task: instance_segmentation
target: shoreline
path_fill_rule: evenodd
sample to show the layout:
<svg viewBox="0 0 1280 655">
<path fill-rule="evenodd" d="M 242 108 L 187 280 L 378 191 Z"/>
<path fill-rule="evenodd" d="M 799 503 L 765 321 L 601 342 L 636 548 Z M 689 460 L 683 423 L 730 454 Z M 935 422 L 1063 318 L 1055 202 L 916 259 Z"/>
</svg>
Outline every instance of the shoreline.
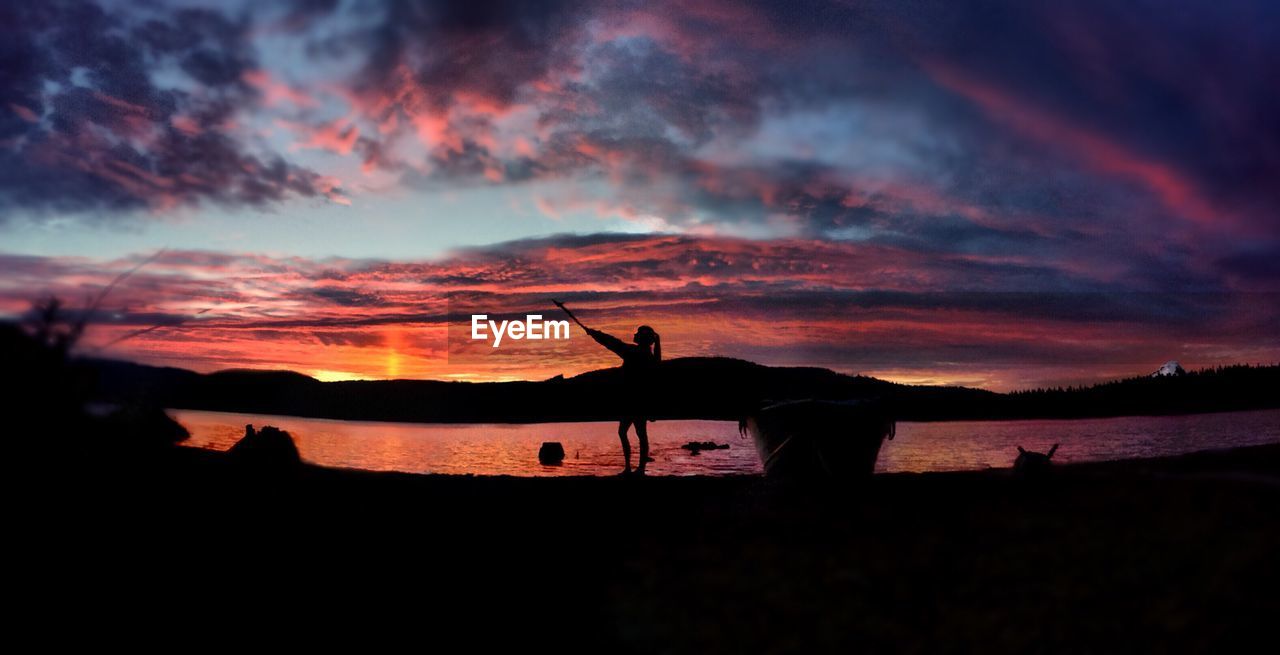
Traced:
<svg viewBox="0 0 1280 655">
<path fill-rule="evenodd" d="M 1132 474 L 1203 474 L 1217 472 L 1246 472 L 1259 474 L 1263 478 L 1271 477 L 1280 485 L 1280 442 L 1268 444 L 1199 450 L 1173 455 L 1078 462 L 1055 464 L 1051 472 L 1054 477 L 1097 474 L 1111 475 Z M 402 476 L 412 479 L 419 478 L 461 480 L 545 480 L 574 481 L 614 479 L 619 476 L 599 475 L 530 476 L 459 473 L 428 473 L 335 467 L 303 462 L 301 470 L 331 475 L 374 476 Z M 881 472 L 871 475 L 872 479 L 919 476 L 963 476 L 986 475 L 1011 478 L 1014 472 L 1010 466 L 971 470 L 909 471 Z M 174 447 L 181 457 L 201 465 L 223 465 L 226 452 L 195 446 L 179 445 Z M 691 475 L 649 475 L 639 481 L 676 479 L 695 480 L 768 480 L 761 474 L 741 474 L 709 475 L 695 474 Z"/>
</svg>

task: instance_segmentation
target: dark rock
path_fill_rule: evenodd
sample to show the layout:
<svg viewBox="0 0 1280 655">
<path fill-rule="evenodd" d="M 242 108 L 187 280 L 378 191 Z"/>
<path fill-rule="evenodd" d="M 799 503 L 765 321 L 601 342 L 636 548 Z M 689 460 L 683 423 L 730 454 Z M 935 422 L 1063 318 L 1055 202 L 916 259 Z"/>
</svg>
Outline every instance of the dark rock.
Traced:
<svg viewBox="0 0 1280 655">
<path fill-rule="evenodd" d="M 257 467 L 286 468 L 296 467 L 302 463 L 296 446 L 290 434 L 273 426 L 264 426 L 260 431 L 255 431 L 252 425 L 247 425 L 244 437 L 227 452 L 233 460 L 243 464 Z"/>
<path fill-rule="evenodd" d="M 544 465 L 557 465 L 561 463 L 565 457 L 565 452 L 561 443 L 557 442 L 544 442 L 539 449 L 538 456 L 539 462 Z"/>
<path fill-rule="evenodd" d="M 720 444 L 710 441 L 692 441 L 680 446 L 694 454 L 698 454 L 703 450 L 709 450 L 728 449 L 730 444 Z"/>
<path fill-rule="evenodd" d="M 144 448 L 164 448 L 187 439 L 189 434 L 186 428 L 169 416 L 162 408 L 142 405 L 128 405 L 114 410 L 102 417 L 96 419 L 96 429 L 112 446 L 121 449 Z"/>
</svg>

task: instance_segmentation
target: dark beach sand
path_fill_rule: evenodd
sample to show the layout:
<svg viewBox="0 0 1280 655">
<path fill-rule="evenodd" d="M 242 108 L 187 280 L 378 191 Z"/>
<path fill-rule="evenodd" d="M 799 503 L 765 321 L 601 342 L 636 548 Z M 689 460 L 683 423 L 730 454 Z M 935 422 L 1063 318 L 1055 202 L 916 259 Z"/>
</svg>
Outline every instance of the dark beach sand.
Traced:
<svg viewBox="0 0 1280 655">
<path fill-rule="evenodd" d="M 30 599 L 57 636 L 66 625 L 104 640 L 153 641 L 166 627 L 183 635 L 165 644 L 376 644 L 395 637 L 416 650 L 434 650 L 445 637 L 463 637 L 476 649 L 515 640 L 536 651 L 587 648 L 596 652 L 1146 652 L 1254 650 L 1252 638 L 1274 639 L 1280 564 L 1280 444 L 1160 459 L 1059 467 L 1051 479 L 1031 485 L 1004 472 L 881 475 L 849 489 L 796 488 L 759 478 L 533 479 L 406 475 L 306 468 L 286 478 L 243 476 L 220 454 L 188 449 L 130 465 L 95 462 L 46 475 L 38 488 L 36 554 L 29 568 L 41 581 Z"/>
</svg>

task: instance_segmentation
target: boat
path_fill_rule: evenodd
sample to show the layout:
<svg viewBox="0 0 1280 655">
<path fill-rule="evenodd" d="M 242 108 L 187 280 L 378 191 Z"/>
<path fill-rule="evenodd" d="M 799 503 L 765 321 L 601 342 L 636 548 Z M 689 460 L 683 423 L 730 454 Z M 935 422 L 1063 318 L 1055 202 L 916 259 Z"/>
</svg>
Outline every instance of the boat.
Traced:
<svg viewBox="0 0 1280 655">
<path fill-rule="evenodd" d="M 871 399 L 839 401 L 807 399 L 768 404 L 740 421 L 740 429 L 751 435 L 767 476 L 776 478 L 799 479 L 848 479 L 866 477 L 872 475 L 883 440 L 894 438 L 896 423 L 882 403 Z"/>
</svg>

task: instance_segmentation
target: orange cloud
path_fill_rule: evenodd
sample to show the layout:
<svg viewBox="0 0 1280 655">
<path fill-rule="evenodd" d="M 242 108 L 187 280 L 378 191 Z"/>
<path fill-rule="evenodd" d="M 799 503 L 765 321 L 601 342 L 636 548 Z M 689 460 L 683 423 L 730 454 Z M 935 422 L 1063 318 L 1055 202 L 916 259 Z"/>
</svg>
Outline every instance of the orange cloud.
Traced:
<svg viewBox="0 0 1280 655">
<path fill-rule="evenodd" d="M 1192 366 L 1280 359 L 1280 343 L 1267 336 L 1277 317 L 1259 298 L 1213 294 L 1152 297 L 1142 294 L 993 291 L 978 293 L 954 290 L 971 277 L 973 260 L 942 261 L 883 246 L 803 240 L 769 242 L 667 235 L 642 236 L 598 235 L 519 242 L 462 252 L 438 261 L 396 262 L 278 258 L 247 254 L 186 251 L 166 252 L 117 288 L 87 341 L 89 349 L 155 325 L 163 326 L 94 354 L 209 371 L 234 367 L 291 369 L 328 378 L 540 379 L 614 365 L 612 356 L 581 336 L 568 342 L 512 343 L 497 352 L 456 338 L 473 313 L 519 317 L 529 313 L 558 316 L 548 298 L 567 300 L 589 324 L 626 338 L 642 322 L 660 331 L 668 356 L 733 356 L 776 365 L 818 365 L 848 372 L 876 372 L 897 380 L 978 380 L 996 389 L 1139 373 L 1172 357 Z M 46 291 L 69 299 L 82 298 L 137 263 L 137 257 L 102 263 L 85 259 L 0 256 L 8 275 L 0 283 L 0 311 L 15 313 L 37 292 Z M 994 264 L 1011 280 L 1022 264 Z"/>
</svg>

